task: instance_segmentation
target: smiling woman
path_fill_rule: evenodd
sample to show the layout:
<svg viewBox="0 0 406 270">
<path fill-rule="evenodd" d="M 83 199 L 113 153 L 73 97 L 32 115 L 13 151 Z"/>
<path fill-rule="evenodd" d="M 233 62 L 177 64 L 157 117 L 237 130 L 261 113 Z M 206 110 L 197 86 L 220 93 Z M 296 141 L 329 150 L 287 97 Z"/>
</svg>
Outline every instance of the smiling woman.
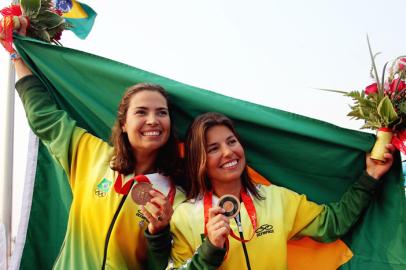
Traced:
<svg viewBox="0 0 406 270">
<path fill-rule="evenodd" d="M 168 97 L 165 91 L 161 86 L 152 84 L 140 83 L 129 88 L 123 97 L 119 106 L 116 123 L 114 125 L 111 138 L 115 149 L 112 168 L 125 173 L 132 173 L 136 162 L 133 158 L 144 161 L 140 163 L 150 167 L 152 162 L 157 159 L 157 163 L 168 172 L 177 166 L 171 162 L 163 162 L 160 160 L 171 160 L 170 157 L 174 155 L 176 156 L 177 150 L 175 135 L 170 127 L 171 121 L 169 116 Z M 128 152 L 131 148 L 133 152 Z M 156 157 L 161 153 L 159 158 Z M 141 168 L 135 170 L 143 170 Z"/>
<path fill-rule="evenodd" d="M 240 269 L 243 263 L 250 269 L 293 269 L 288 263 L 288 240 L 309 236 L 321 242 L 331 242 L 344 235 L 357 221 L 365 207 L 372 201 L 374 193 L 378 187 L 380 178 L 389 170 L 393 162 L 393 146 L 388 143 L 387 147 L 390 152 L 385 154 L 386 162 L 383 164 L 366 157 L 366 170 L 352 186 L 348 189 L 339 202 L 320 205 L 307 200 L 306 196 L 275 185 L 266 186 L 254 183 L 248 175 L 244 150 L 239 136 L 231 120 L 220 113 L 206 113 L 197 117 L 189 128 L 186 139 L 186 169 L 189 187 L 188 200 L 177 207 L 171 221 L 171 230 L 173 234 L 172 268 L 193 269 Z M 241 210 L 232 220 L 217 203 L 224 196 L 230 194 L 241 201 Z M 331 267 L 335 269 L 349 260 L 348 249 L 343 249 L 336 256 L 346 259 Z M 272 252 L 262 252 L 265 250 L 272 250 Z"/>
<path fill-rule="evenodd" d="M 206 137 L 207 144 L 206 148 L 207 156 L 207 162 L 206 166 L 207 170 L 207 176 L 210 178 L 213 189 L 218 190 L 221 196 L 228 193 L 238 197 L 241 187 L 241 183 L 234 180 L 239 179 L 245 167 L 245 157 L 243 148 L 234 134 L 230 129 L 225 126 L 219 125 L 211 127 L 207 130 Z"/>
<path fill-rule="evenodd" d="M 185 195 L 174 187 L 180 179 L 171 177 L 180 169 L 178 147 L 175 135 L 171 130 L 171 117 L 166 93 L 161 86 L 146 84 L 137 84 L 127 90 L 120 104 L 117 119 L 112 136 L 113 147 L 76 125 L 76 122 L 57 106 L 47 93 L 45 87 L 32 73 L 20 57 L 13 61 L 19 78 L 16 86 L 31 126 L 39 138 L 52 149 L 53 157 L 64 168 L 73 196 L 64 244 L 54 265 L 55 269 L 78 268 L 139 268 L 146 265 L 152 268 L 164 268 L 157 260 L 148 260 L 148 248 L 145 239 L 167 229 L 172 215 L 172 205 L 180 202 Z M 127 199 L 129 192 L 140 192 L 138 183 L 147 183 L 153 186 L 153 190 L 148 190 L 150 196 L 143 206 Z M 160 239 L 165 244 L 170 245 L 170 238 Z M 170 253 L 165 253 L 163 263 L 165 265 Z"/>
</svg>

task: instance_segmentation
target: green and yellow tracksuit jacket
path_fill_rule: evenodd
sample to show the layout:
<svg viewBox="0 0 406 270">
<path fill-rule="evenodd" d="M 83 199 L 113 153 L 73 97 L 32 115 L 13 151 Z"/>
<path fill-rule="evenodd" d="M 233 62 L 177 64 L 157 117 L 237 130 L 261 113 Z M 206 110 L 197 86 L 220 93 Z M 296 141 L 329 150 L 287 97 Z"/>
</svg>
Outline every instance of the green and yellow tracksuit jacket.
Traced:
<svg viewBox="0 0 406 270">
<path fill-rule="evenodd" d="M 57 108 L 41 82 L 34 76 L 27 76 L 17 82 L 16 87 L 26 112 L 30 127 L 48 148 L 53 157 L 58 161 L 66 173 L 68 177 L 73 196 L 65 238 L 58 257 L 54 265 L 54 269 L 142 269 L 146 268 L 148 250 L 144 233 L 147 226 L 146 218 L 141 213 L 138 205 L 133 202 L 131 198 L 115 192 L 113 185 L 119 173 L 112 170 L 109 165 L 114 150 L 110 145 L 81 128 L 76 126 L 76 122 L 70 118 L 66 112 Z M 162 262 L 167 262 L 170 248 L 170 238 L 164 233 L 163 237 L 148 236 L 163 244 L 155 246 L 155 253 L 160 254 Z M 157 173 L 148 176 L 155 188 L 159 190 L 164 194 L 168 193 L 170 186 L 170 179 Z M 175 205 L 184 200 L 184 194 L 177 189 L 174 202 Z M 124 175 L 124 182 L 134 175 Z"/>
<path fill-rule="evenodd" d="M 257 270 L 267 270 L 272 269 L 279 270 L 288 269 L 287 258 L 287 240 L 304 236 L 309 236 L 320 241 L 328 242 L 344 235 L 357 220 L 363 210 L 369 203 L 377 186 L 378 182 L 364 173 L 357 182 L 352 185 L 339 202 L 321 205 L 308 201 L 305 195 L 300 195 L 290 190 L 274 185 L 267 186 L 259 185 L 257 187 L 264 200 L 253 198 L 257 217 L 257 228 L 254 232 L 248 214 L 242 202 L 240 213 L 244 238 L 248 239 L 254 233 L 252 240 L 245 244 L 251 268 Z M 177 206 L 171 221 L 171 229 L 173 236 L 173 246 L 171 254 L 171 262 L 168 268 L 195 269 L 247 269 L 246 257 L 243 250 L 242 243 L 229 236 L 228 251 L 214 246 L 204 236 L 204 205 L 203 200 L 190 200 Z M 238 235 L 237 223 L 232 219 L 230 223 L 231 229 Z M 218 198 L 213 195 L 213 206 L 217 203 Z M 304 266 L 299 269 L 317 269 L 310 266 Z"/>
</svg>

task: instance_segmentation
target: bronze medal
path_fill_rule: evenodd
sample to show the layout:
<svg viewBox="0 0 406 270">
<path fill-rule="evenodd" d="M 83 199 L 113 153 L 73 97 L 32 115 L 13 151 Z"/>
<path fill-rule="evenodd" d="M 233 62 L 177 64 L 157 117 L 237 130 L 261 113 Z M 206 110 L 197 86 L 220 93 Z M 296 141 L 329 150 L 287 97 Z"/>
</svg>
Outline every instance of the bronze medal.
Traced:
<svg viewBox="0 0 406 270">
<path fill-rule="evenodd" d="M 226 211 L 222 214 L 224 215 L 230 219 L 235 217 L 239 212 L 240 208 L 240 203 L 238 199 L 238 198 L 233 195 L 228 194 L 223 196 L 219 199 L 218 206 L 224 209 Z"/>
<path fill-rule="evenodd" d="M 134 202 L 139 205 L 144 205 L 152 199 L 152 197 L 149 192 L 149 191 L 153 189 L 152 186 L 152 184 L 145 182 L 138 182 L 133 188 L 131 192 L 131 195 Z"/>
</svg>

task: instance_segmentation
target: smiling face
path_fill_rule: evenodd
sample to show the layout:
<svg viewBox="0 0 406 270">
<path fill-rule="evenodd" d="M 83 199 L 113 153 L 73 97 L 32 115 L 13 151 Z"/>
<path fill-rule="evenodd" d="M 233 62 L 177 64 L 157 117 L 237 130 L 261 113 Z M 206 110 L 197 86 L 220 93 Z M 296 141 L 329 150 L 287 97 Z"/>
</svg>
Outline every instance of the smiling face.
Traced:
<svg viewBox="0 0 406 270">
<path fill-rule="evenodd" d="M 143 90 L 133 95 L 130 100 L 128 110 L 127 110 L 125 122 L 122 127 L 123 131 L 127 133 L 129 141 L 135 155 L 142 153 L 156 153 L 168 140 L 170 133 L 170 120 L 167 101 L 163 95 L 156 91 Z"/>
<path fill-rule="evenodd" d="M 217 184 L 232 183 L 241 181 L 241 176 L 246 164 L 244 150 L 234 133 L 227 127 L 223 125 L 217 125 L 208 129 L 206 133 L 206 154 L 207 158 L 206 169 L 207 174 L 211 181 L 213 186 Z"/>
</svg>

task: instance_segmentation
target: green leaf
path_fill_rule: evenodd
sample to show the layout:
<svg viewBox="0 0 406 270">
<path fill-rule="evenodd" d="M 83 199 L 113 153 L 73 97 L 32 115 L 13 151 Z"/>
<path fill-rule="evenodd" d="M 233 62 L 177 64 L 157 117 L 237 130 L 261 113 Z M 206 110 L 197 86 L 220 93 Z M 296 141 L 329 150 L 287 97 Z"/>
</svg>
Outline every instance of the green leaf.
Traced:
<svg viewBox="0 0 406 270">
<path fill-rule="evenodd" d="M 35 38 L 36 38 L 43 41 L 50 43 L 51 41 L 50 37 L 47 31 L 45 30 L 37 30 L 35 33 Z"/>
<path fill-rule="evenodd" d="M 63 24 L 64 23 L 64 19 L 60 16 L 50 11 L 45 11 L 38 17 L 40 20 L 42 25 L 47 29 L 56 27 Z"/>
<path fill-rule="evenodd" d="M 315 88 L 318 90 L 330 92 L 332 92 L 344 94 L 348 94 L 348 92 L 340 90 L 331 89 L 321 88 Z"/>
<path fill-rule="evenodd" d="M 20 4 L 22 11 L 23 15 L 27 16 L 28 17 L 34 17 L 38 14 L 41 7 L 41 0 L 20 0 Z"/>
<path fill-rule="evenodd" d="M 388 96 L 385 96 L 381 101 L 378 106 L 377 110 L 380 117 L 385 121 L 387 127 L 390 123 L 391 123 L 395 121 L 398 117 L 398 116 L 395 110 L 394 109 L 392 104 Z"/>
<path fill-rule="evenodd" d="M 369 37 L 367 34 L 367 41 L 370 55 L 375 79 L 377 83 L 379 95 L 382 96 L 383 94 L 383 89 L 382 89 L 378 75 L 377 68 L 375 62 L 375 57 L 377 54 L 374 57 L 372 50 L 369 39 Z"/>
</svg>

